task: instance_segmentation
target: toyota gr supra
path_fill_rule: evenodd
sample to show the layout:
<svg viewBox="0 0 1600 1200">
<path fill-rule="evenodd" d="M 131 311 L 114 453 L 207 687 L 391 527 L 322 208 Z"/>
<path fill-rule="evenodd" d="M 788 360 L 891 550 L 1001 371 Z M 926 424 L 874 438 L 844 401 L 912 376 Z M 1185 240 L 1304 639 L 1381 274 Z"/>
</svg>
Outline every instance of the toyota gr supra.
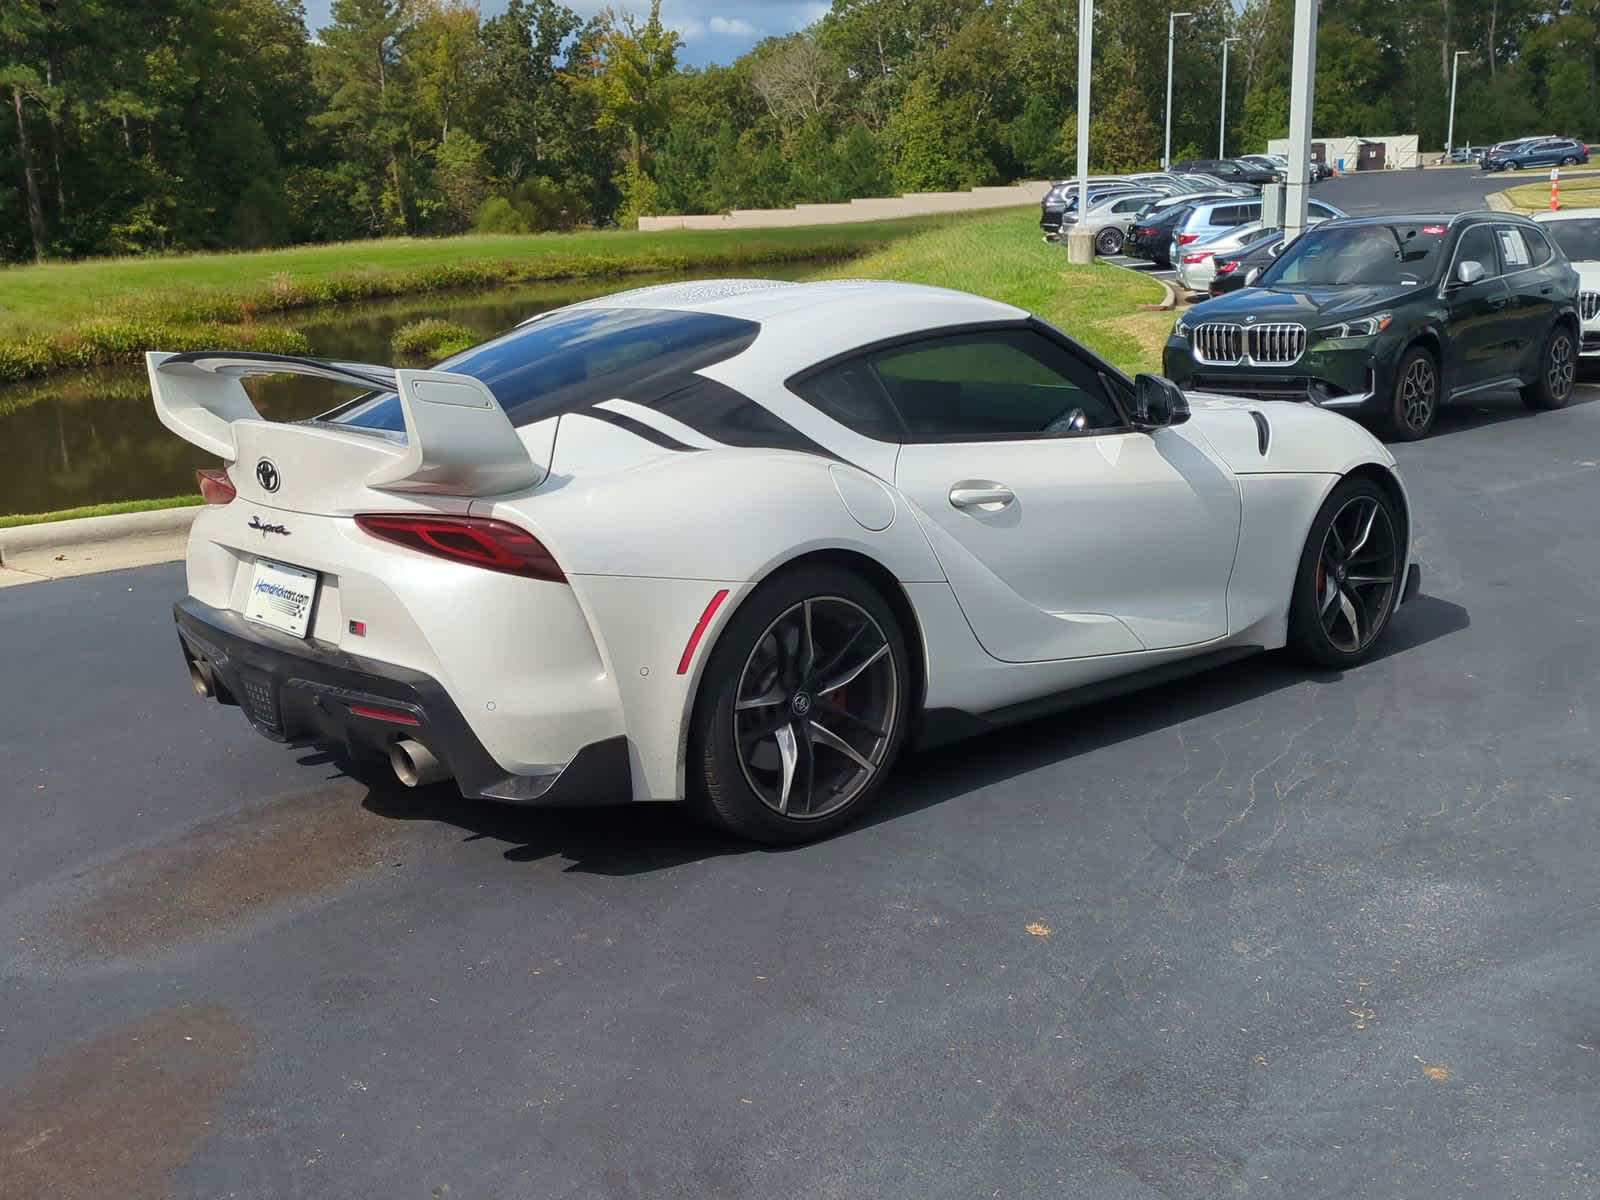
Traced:
<svg viewBox="0 0 1600 1200">
<path fill-rule="evenodd" d="M 147 356 L 156 409 L 168 428 L 224 460 L 201 475 L 207 504 L 194 522 L 176 626 L 199 693 L 236 706 L 267 737 L 386 756 L 406 784 L 452 780 L 464 795 L 532 804 L 686 800 L 731 831 L 763 841 L 804 840 L 840 827 L 867 807 L 905 746 L 941 740 L 1286 644 L 1312 663 L 1340 668 L 1366 660 L 1417 581 L 1407 497 L 1388 450 L 1355 423 L 1311 406 L 1193 396 L 1152 374 L 1130 379 L 1027 311 L 960 292 L 892 283 L 731 281 L 646 287 L 546 313 L 426 371 L 220 351 Z M 260 419 L 241 377 L 282 372 L 324 377 L 360 393 L 317 419 L 287 424 Z"/>
</svg>

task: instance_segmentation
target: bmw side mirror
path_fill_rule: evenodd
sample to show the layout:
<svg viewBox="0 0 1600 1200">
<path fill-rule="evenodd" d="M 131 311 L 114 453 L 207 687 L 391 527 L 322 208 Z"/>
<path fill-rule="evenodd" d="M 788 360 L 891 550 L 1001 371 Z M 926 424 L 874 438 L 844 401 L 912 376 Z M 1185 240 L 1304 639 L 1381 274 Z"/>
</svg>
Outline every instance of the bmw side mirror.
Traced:
<svg viewBox="0 0 1600 1200">
<path fill-rule="evenodd" d="M 1485 268 L 1480 262 L 1471 260 L 1459 262 L 1456 271 L 1456 282 L 1463 286 L 1469 286 L 1480 281 L 1485 276 Z"/>
<path fill-rule="evenodd" d="M 1136 427 L 1148 430 L 1180 424 L 1190 419 L 1190 409 L 1182 389 L 1165 377 L 1142 372 L 1135 379 L 1134 423 Z"/>
<path fill-rule="evenodd" d="M 1253 286 L 1259 278 L 1262 273 L 1260 267 L 1254 267 L 1249 270 L 1245 278 L 1245 286 Z"/>
</svg>

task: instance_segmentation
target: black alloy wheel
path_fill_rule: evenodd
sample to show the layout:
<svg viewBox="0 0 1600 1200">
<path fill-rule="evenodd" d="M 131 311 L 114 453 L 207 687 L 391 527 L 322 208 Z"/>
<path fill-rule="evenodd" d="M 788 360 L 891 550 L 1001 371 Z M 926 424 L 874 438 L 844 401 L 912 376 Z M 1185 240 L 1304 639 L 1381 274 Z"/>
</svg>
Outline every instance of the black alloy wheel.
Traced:
<svg viewBox="0 0 1600 1200">
<path fill-rule="evenodd" d="M 1551 410 L 1564 407 L 1571 397 L 1576 373 L 1576 345 L 1570 329 L 1566 324 L 1558 324 L 1547 337 L 1538 367 L 1539 373 L 1534 382 L 1520 390 L 1526 407 L 1536 410 Z"/>
<path fill-rule="evenodd" d="M 799 570 L 762 585 L 730 620 L 708 662 L 691 731 L 690 754 L 691 793 L 711 820 L 734 833 L 761 841 L 790 842 L 817 838 L 852 819 L 881 785 L 904 737 L 910 700 L 906 647 L 894 614 L 875 589 L 855 575 L 829 566 Z"/>
<path fill-rule="evenodd" d="M 1290 613 L 1290 644 L 1299 656 L 1319 666 L 1346 667 L 1366 660 L 1390 621 L 1402 588 L 1402 521 L 1391 496 L 1371 479 L 1357 478 L 1343 481 L 1325 502 L 1311 528 L 1303 553 Z"/>
<path fill-rule="evenodd" d="M 1418 346 L 1410 348 L 1402 358 L 1398 369 L 1388 425 L 1390 435 L 1394 440 L 1405 441 L 1419 440 L 1430 432 L 1436 418 L 1440 397 L 1440 378 L 1437 362 L 1426 348 Z"/>
</svg>

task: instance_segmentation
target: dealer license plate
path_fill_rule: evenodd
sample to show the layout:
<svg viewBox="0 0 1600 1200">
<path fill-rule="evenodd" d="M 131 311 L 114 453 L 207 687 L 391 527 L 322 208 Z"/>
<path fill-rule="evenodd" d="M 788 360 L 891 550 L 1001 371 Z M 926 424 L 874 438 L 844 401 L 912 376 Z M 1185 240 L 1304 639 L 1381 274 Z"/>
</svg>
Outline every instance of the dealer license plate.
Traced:
<svg viewBox="0 0 1600 1200">
<path fill-rule="evenodd" d="M 307 635 L 319 579 L 319 573 L 265 559 L 257 559 L 243 616 L 248 619 L 301 638 Z"/>
</svg>

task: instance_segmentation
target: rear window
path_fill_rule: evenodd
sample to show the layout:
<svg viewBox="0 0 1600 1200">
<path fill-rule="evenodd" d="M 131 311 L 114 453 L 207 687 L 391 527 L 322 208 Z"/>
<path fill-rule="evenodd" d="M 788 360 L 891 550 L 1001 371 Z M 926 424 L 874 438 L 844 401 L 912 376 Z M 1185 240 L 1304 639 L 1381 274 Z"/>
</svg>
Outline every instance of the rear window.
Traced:
<svg viewBox="0 0 1600 1200">
<path fill-rule="evenodd" d="M 624 307 L 567 309 L 551 314 L 444 360 L 435 368 L 482 379 L 517 427 L 618 397 L 644 405 L 683 386 L 694 372 L 742 352 L 760 331 L 758 323 L 720 315 L 672 310 Z M 392 392 L 366 395 L 320 419 L 392 432 L 405 429 L 397 395 Z"/>
</svg>

